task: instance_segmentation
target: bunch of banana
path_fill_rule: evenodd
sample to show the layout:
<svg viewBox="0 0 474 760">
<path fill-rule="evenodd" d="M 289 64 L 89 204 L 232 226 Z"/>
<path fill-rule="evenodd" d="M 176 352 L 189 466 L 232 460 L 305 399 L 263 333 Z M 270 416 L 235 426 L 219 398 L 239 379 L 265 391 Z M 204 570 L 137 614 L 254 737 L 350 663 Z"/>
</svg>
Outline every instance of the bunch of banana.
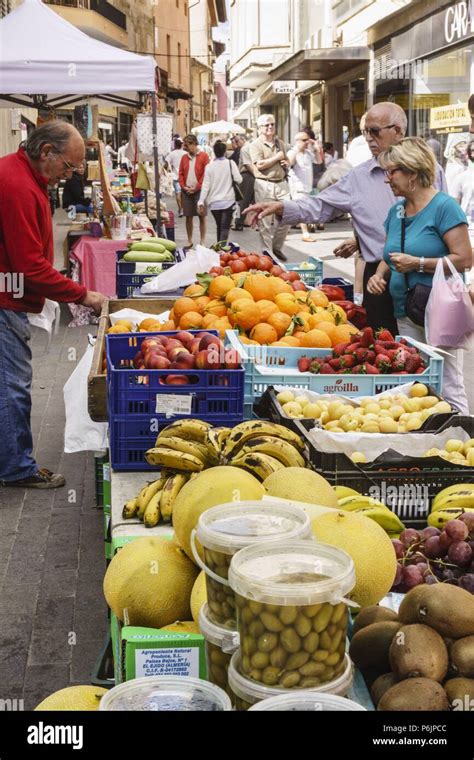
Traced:
<svg viewBox="0 0 474 760">
<path fill-rule="evenodd" d="M 146 461 L 153 466 L 164 467 L 180 472 L 199 472 L 210 467 L 218 465 L 220 461 L 218 453 L 215 447 L 209 440 L 208 435 L 213 428 L 209 424 L 195 419 L 187 419 L 174 422 L 162 430 L 156 439 L 155 446 L 147 451 L 145 455 Z"/>
<path fill-rule="evenodd" d="M 474 512 L 474 508 L 446 507 L 430 513 L 427 520 L 428 527 L 435 527 L 443 531 L 445 524 L 451 520 L 459 518 L 460 515 L 466 512 Z"/>
<path fill-rule="evenodd" d="M 341 510 L 348 511 L 353 511 L 366 516 L 378 523 L 390 536 L 391 538 L 395 538 L 405 527 L 396 514 L 391 511 L 387 506 L 371 497 L 358 494 L 359 495 L 349 495 L 338 500 L 338 505 Z"/>
<path fill-rule="evenodd" d="M 230 434 L 232 429 L 227 427 L 214 427 L 207 430 L 206 440 L 205 442 L 207 446 L 215 451 L 219 464 L 223 458 L 226 441 Z"/>
<path fill-rule="evenodd" d="M 226 441 L 224 453 L 227 464 L 244 469 L 262 480 L 278 470 L 288 467 L 307 467 L 306 462 L 301 452 L 304 451 L 304 444 L 299 436 L 283 426 L 270 422 L 258 420 L 253 420 L 239 424 L 226 434 Z"/>
<path fill-rule="evenodd" d="M 146 527 L 155 527 L 161 519 L 165 522 L 171 521 L 173 505 L 180 490 L 189 479 L 189 475 L 181 473 L 168 474 L 165 470 L 161 478 L 144 486 L 137 497 L 127 502 L 124 506 L 122 515 L 125 520 L 135 517 L 143 521 Z"/>
<path fill-rule="evenodd" d="M 431 510 L 433 512 L 455 507 L 459 509 L 459 511 L 474 508 L 474 483 L 462 483 L 450 486 L 444 489 L 437 494 L 433 500 Z"/>
</svg>

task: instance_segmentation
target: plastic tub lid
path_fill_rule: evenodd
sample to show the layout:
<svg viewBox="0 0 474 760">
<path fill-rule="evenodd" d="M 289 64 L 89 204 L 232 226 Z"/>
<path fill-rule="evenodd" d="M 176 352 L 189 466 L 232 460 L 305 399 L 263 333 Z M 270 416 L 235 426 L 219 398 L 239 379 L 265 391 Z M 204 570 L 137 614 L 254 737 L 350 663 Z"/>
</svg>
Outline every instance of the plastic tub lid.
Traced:
<svg viewBox="0 0 474 760">
<path fill-rule="evenodd" d="M 292 694 L 295 689 L 285 689 L 278 687 L 270 687 L 247 678 L 240 673 L 240 665 L 241 657 L 239 650 L 232 657 L 228 671 L 228 682 L 233 694 L 252 705 L 266 699 L 284 694 Z M 353 681 L 353 667 L 349 655 L 345 654 L 345 668 L 342 674 L 332 681 L 310 689 L 296 689 L 299 694 L 313 693 L 337 695 L 343 697 L 349 692 Z"/>
<path fill-rule="evenodd" d="M 260 501 L 248 501 L 232 502 L 213 507 L 201 514 L 197 527 L 197 537 L 202 545 L 210 550 L 221 551 L 227 554 L 233 554 L 243 548 L 262 541 L 300 539 L 312 537 L 310 520 L 308 515 L 299 507 L 274 503 L 268 500 L 264 502 Z"/>
<path fill-rule="evenodd" d="M 307 693 L 290 694 L 273 697 L 262 701 L 253 705 L 249 710 L 256 711 L 367 711 L 363 706 L 351 700 L 330 694 L 312 694 Z"/>
<path fill-rule="evenodd" d="M 99 710 L 104 711 L 230 711 L 232 708 L 230 699 L 224 691 L 215 685 L 197 678 L 173 676 L 154 676 L 130 680 L 114 687 L 103 697 L 100 703 Z"/>
<path fill-rule="evenodd" d="M 344 601 L 349 602 L 344 596 L 355 586 L 355 570 L 352 558 L 345 552 L 338 548 L 313 541 L 286 541 L 282 542 L 266 542 L 244 548 L 233 556 L 228 575 L 229 584 L 235 593 L 249 599 L 271 604 L 290 605 L 308 605 L 327 602 L 334 604 Z"/>
<path fill-rule="evenodd" d="M 209 618 L 209 608 L 207 602 L 201 606 L 199 614 L 199 627 L 202 634 L 206 640 L 220 648 L 225 653 L 234 653 L 239 646 L 240 642 L 239 632 L 228 627 L 217 625 Z"/>
</svg>

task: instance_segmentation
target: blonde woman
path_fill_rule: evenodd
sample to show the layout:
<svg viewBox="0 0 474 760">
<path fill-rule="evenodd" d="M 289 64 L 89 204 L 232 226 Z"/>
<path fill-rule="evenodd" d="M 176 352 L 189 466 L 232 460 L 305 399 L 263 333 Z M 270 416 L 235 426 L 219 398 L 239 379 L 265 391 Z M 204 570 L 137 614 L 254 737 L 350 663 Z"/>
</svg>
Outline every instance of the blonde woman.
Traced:
<svg viewBox="0 0 474 760">
<path fill-rule="evenodd" d="M 386 180 L 395 195 L 406 199 L 397 202 L 390 210 L 385 222 L 386 240 L 383 259 L 368 284 L 369 293 L 380 295 L 389 287 L 400 334 L 426 342 L 424 326 L 424 309 L 429 295 L 436 266 L 440 257 L 448 257 L 460 273 L 472 267 L 472 251 L 469 239 L 466 216 L 455 199 L 433 187 L 436 174 L 436 162 L 433 152 L 421 138 L 409 137 L 379 154 L 379 164 L 386 172 Z M 462 352 L 444 347 L 452 355 L 444 357 L 443 396 L 463 414 L 470 414 L 463 379 Z M 449 269 L 445 265 L 445 272 L 449 275 Z"/>
</svg>

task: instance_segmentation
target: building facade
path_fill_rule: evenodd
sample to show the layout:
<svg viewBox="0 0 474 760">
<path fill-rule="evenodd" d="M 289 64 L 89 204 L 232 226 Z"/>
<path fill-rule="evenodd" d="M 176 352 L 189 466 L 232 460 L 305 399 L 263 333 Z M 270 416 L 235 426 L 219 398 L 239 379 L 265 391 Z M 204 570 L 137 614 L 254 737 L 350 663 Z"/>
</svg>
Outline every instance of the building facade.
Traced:
<svg viewBox="0 0 474 760">
<path fill-rule="evenodd" d="M 222 44 L 213 40 L 212 31 L 219 23 L 227 20 L 225 0 L 195 0 L 189 4 L 190 24 L 191 78 L 192 103 L 191 128 L 215 121 L 217 117 L 217 99 L 214 72 L 214 66 L 216 59 L 223 50 Z"/>
<path fill-rule="evenodd" d="M 155 22 L 155 53 L 160 71 L 160 83 L 159 87 L 160 103 L 160 110 L 174 114 L 174 132 L 183 136 L 189 131 L 191 123 L 191 96 L 190 21 L 188 0 L 158 0 L 155 4 L 154 18 Z"/>
</svg>

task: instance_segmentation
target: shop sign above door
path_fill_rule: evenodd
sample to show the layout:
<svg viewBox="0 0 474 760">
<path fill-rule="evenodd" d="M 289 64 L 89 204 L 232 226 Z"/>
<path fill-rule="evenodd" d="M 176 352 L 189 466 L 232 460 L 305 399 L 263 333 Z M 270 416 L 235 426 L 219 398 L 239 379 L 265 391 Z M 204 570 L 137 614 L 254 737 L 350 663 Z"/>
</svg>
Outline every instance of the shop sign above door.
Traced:
<svg viewBox="0 0 474 760">
<path fill-rule="evenodd" d="M 445 15 L 445 25 L 444 30 L 446 43 L 450 44 L 454 42 L 462 40 L 470 35 L 474 35 L 474 0 L 462 0 L 447 9 Z"/>
</svg>

